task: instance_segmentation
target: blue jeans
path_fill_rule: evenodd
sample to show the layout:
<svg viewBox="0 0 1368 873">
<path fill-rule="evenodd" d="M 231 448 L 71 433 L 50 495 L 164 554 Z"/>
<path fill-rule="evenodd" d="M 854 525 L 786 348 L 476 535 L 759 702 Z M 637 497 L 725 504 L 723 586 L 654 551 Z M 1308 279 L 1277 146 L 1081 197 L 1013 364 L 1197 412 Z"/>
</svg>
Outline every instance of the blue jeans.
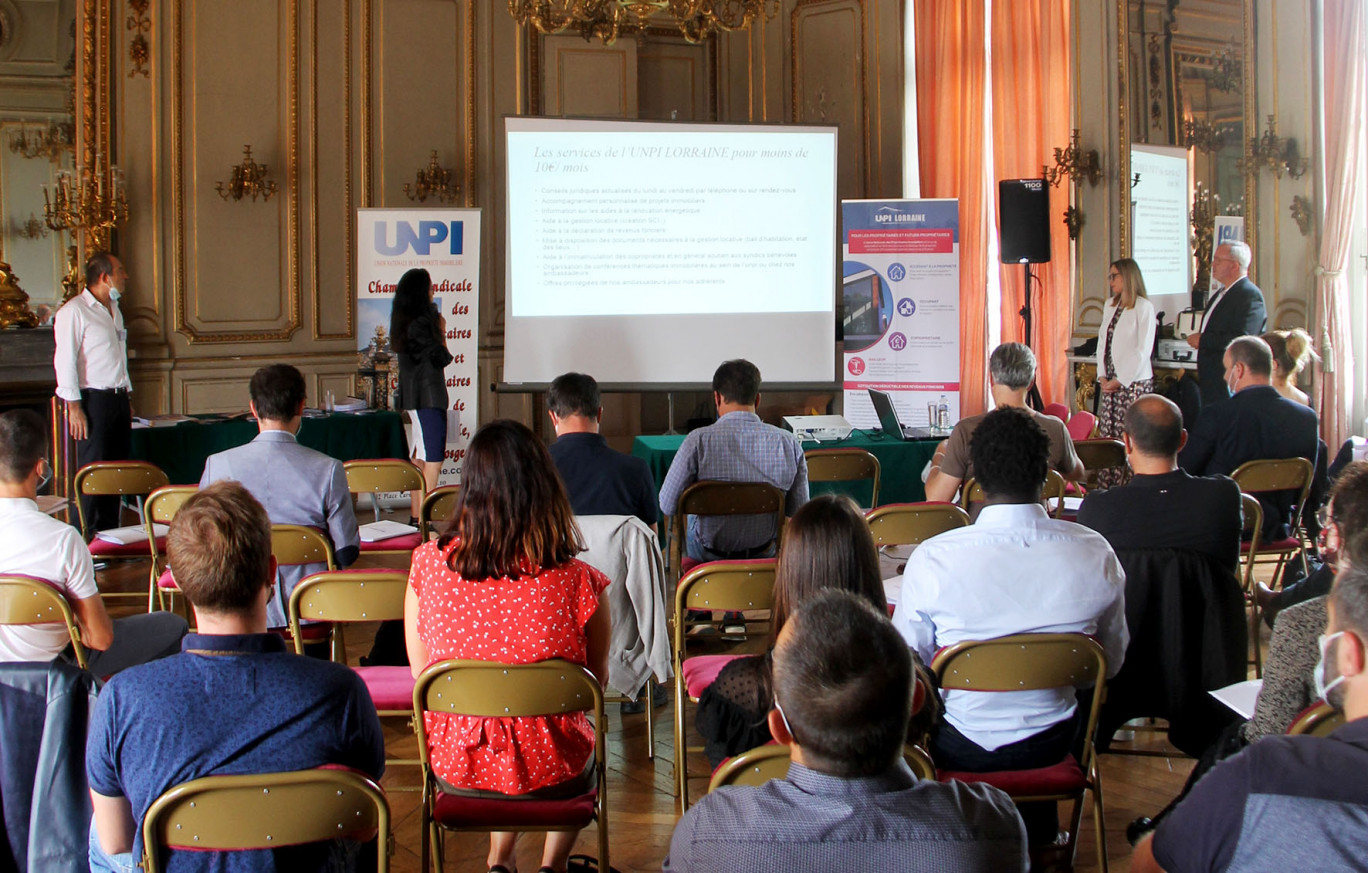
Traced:
<svg viewBox="0 0 1368 873">
<path fill-rule="evenodd" d="M 703 544 L 699 536 L 698 527 L 698 516 L 690 516 L 686 517 L 686 532 L 685 553 L 688 557 L 701 562 L 737 559 L 736 554 L 715 551 Z M 769 547 L 761 546 L 747 552 L 743 557 L 752 558 L 773 557 L 775 550 L 772 544 L 764 544 Z M 756 554 L 749 554 L 752 550 Z"/>
<path fill-rule="evenodd" d="M 105 852 L 99 842 L 94 819 L 92 818 L 88 843 L 89 851 L 89 862 L 92 873 L 136 873 L 137 868 L 132 852 L 110 855 Z"/>
</svg>

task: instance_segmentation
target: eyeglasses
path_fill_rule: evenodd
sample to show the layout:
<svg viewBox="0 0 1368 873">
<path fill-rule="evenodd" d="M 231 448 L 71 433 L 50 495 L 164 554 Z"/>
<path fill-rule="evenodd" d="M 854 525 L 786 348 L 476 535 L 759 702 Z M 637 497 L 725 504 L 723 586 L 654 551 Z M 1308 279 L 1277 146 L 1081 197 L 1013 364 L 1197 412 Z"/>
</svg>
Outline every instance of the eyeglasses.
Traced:
<svg viewBox="0 0 1368 873">
<path fill-rule="evenodd" d="M 1108 274 L 1107 278 L 1109 281 L 1114 280 L 1120 278 L 1119 273 L 1113 272 Z"/>
<path fill-rule="evenodd" d="M 1316 514 L 1316 520 L 1321 528 L 1325 529 L 1336 523 L 1336 520 L 1330 511 L 1329 505 L 1321 507 Z"/>
</svg>

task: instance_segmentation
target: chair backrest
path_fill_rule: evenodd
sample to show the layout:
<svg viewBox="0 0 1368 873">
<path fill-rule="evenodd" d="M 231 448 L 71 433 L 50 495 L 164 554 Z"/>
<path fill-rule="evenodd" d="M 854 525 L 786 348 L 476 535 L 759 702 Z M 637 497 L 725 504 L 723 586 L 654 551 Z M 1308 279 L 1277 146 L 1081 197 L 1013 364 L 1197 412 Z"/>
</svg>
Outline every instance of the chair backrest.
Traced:
<svg viewBox="0 0 1368 873">
<path fill-rule="evenodd" d="M 1287 735 L 1307 735 L 1321 737 L 1327 736 L 1345 723 L 1344 713 L 1323 701 L 1319 701 L 1298 715 L 1287 729 Z"/>
<path fill-rule="evenodd" d="M 1074 441 L 1085 440 L 1091 437 L 1096 427 L 1096 416 L 1085 410 L 1079 410 L 1071 415 L 1067 420 L 1066 428 Z"/>
<path fill-rule="evenodd" d="M 1075 440 L 1074 447 L 1078 456 L 1089 473 L 1100 470 L 1123 468 L 1127 465 L 1127 461 L 1124 443 L 1119 440 L 1107 438 Z"/>
<path fill-rule="evenodd" d="M 154 528 L 155 524 L 169 525 L 185 502 L 198 491 L 198 486 L 168 485 L 157 489 L 149 494 L 144 504 L 144 524 L 151 552 L 155 560 L 158 555 L 157 539 Z"/>
<path fill-rule="evenodd" d="M 785 779 L 791 762 L 789 746 L 771 743 L 751 749 L 727 760 L 714 772 L 709 785 L 709 791 L 728 785 L 759 786 L 773 779 Z M 904 759 L 918 779 L 936 781 L 936 771 L 929 755 L 924 749 L 914 744 L 904 746 Z"/>
<path fill-rule="evenodd" d="M 425 486 L 422 472 L 411 462 L 404 459 L 367 459 L 347 461 L 343 465 L 349 489 L 352 493 L 377 493 L 423 491 Z"/>
<path fill-rule="evenodd" d="M 1288 527 L 1294 533 L 1299 528 L 1314 476 L 1314 467 L 1308 459 L 1298 458 L 1249 460 L 1242 464 L 1231 474 L 1231 478 L 1240 486 L 1241 491 L 1252 494 L 1287 491 L 1297 491 L 1295 512 L 1288 520 Z"/>
<path fill-rule="evenodd" d="M 819 448 L 805 451 L 805 456 L 809 482 L 844 482 L 872 480 L 870 507 L 877 507 L 881 473 L 881 466 L 878 458 L 866 450 L 858 448 Z"/>
<path fill-rule="evenodd" d="M 1107 673 L 1107 659 L 1101 645 L 1091 637 L 1077 633 L 1039 634 L 1027 633 L 977 641 L 963 641 L 939 650 L 930 665 L 943 691 L 1005 692 L 1096 685 L 1083 737 L 1093 737 L 1101 704 L 1105 695 L 1103 687 Z M 1082 762 L 1084 770 L 1088 770 L 1094 749 L 1089 741 Z"/>
<path fill-rule="evenodd" d="M 297 525 L 278 524 L 271 527 L 272 554 L 280 565 L 290 565 L 320 563 L 325 563 L 330 570 L 336 569 L 334 555 L 331 543 L 320 531 L 312 527 Z"/>
<path fill-rule="evenodd" d="M 460 498 L 460 485 L 444 485 L 433 489 L 425 494 L 421 502 L 419 515 L 420 531 L 424 540 L 440 525 L 450 520 L 455 514 Z"/>
<path fill-rule="evenodd" d="M 1061 474 L 1053 469 L 1048 469 L 1045 481 L 1042 486 L 1042 499 L 1047 502 L 1053 498 L 1056 502 L 1052 515 L 1057 518 L 1063 513 L 1066 484 Z M 974 477 L 970 477 L 963 487 L 961 495 L 961 505 L 967 511 L 974 502 L 982 502 L 985 498 L 985 494 L 981 486 Z"/>
<path fill-rule="evenodd" d="M 1242 514 L 1242 528 L 1249 536 L 1249 547 L 1245 557 L 1245 567 L 1241 583 L 1245 592 L 1253 592 L 1253 572 L 1261 536 L 1263 521 L 1262 505 L 1257 498 L 1250 494 L 1241 492 Z"/>
<path fill-rule="evenodd" d="M 161 869 L 161 847 L 183 848 L 195 851 L 225 851 L 272 848 L 345 838 L 363 841 L 378 837 L 376 871 L 389 870 L 390 839 L 390 811 L 384 791 L 370 778 L 348 770 L 316 769 L 292 772 L 204 777 L 170 788 L 153 802 L 143 819 L 143 871 L 153 873 Z"/>
<path fill-rule="evenodd" d="M 705 516 L 750 515 L 773 514 L 776 532 L 774 541 L 776 548 L 781 541 L 785 516 L 785 494 L 776 487 L 767 483 L 726 482 L 705 480 L 691 484 L 680 496 L 673 519 L 671 549 L 671 565 L 673 573 L 679 568 L 685 535 L 685 520 L 688 515 Z"/>
<path fill-rule="evenodd" d="M 59 589 L 48 581 L 20 575 L 0 574 L 0 625 L 26 625 L 62 622 L 66 626 L 78 664 L 84 670 L 87 665 L 87 654 L 81 639 L 81 634 L 69 602 Z"/>
<path fill-rule="evenodd" d="M 300 626 L 301 619 L 336 622 L 370 622 L 403 619 L 408 573 L 402 570 L 366 570 L 362 571 L 328 571 L 312 574 L 301 580 L 291 593 L 287 611 L 290 629 L 297 654 L 303 654 L 304 641 Z"/>
<path fill-rule="evenodd" d="M 1068 407 L 1062 403 L 1054 402 L 1046 405 L 1042 411 L 1043 414 L 1053 416 L 1057 418 L 1062 422 L 1068 423 L 1070 417 Z"/>
<path fill-rule="evenodd" d="M 879 507 L 866 514 L 866 519 L 876 546 L 916 545 L 938 534 L 971 524 L 966 511 L 956 504 L 937 502 L 892 504 Z"/>
<path fill-rule="evenodd" d="M 153 464 L 141 461 L 119 461 L 114 462 L 97 462 L 85 465 L 78 470 L 73 480 L 73 490 L 78 495 L 119 495 L 144 496 L 170 483 L 165 472 Z M 77 499 L 78 515 L 80 527 L 84 530 L 85 522 L 81 501 Z"/>
<path fill-rule="evenodd" d="M 777 562 L 774 558 L 734 561 L 719 561 L 702 564 L 690 571 L 680 582 L 676 590 L 676 619 L 689 609 L 736 611 L 772 609 L 774 604 L 774 586 Z M 676 627 L 676 636 L 682 635 L 682 628 Z"/>
</svg>

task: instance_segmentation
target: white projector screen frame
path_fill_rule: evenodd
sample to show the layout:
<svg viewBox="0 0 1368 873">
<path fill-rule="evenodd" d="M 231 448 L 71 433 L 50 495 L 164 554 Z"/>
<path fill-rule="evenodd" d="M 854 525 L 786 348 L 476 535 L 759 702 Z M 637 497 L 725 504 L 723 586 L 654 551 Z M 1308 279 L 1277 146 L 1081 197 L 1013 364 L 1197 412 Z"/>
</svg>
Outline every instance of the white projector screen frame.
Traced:
<svg viewBox="0 0 1368 873">
<path fill-rule="evenodd" d="M 1131 168 L 1140 174 L 1140 180 L 1130 191 L 1132 236 L 1131 257 L 1137 262 L 1145 281 L 1148 295 L 1157 312 L 1164 312 L 1167 323 L 1176 321 L 1177 313 L 1190 307 L 1193 279 L 1193 259 L 1188 218 L 1191 168 L 1187 148 L 1136 144 L 1131 146 Z"/>
<path fill-rule="evenodd" d="M 744 357 L 757 364 L 768 387 L 836 385 L 835 321 L 838 253 L 835 126 L 705 124 L 511 116 L 505 120 L 506 251 L 504 385 L 515 390 L 536 389 L 568 370 L 588 373 L 610 390 L 672 390 L 707 387 L 719 362 Z"/>
</svg>

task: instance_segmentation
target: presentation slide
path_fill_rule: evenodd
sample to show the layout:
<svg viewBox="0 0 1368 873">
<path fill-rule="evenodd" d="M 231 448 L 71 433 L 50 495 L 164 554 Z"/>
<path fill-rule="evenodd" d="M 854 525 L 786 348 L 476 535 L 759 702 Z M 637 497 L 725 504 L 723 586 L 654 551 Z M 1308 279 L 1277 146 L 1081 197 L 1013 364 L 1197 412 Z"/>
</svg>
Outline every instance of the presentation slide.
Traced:
<svg viewBox="0 0 1368 873">
<path fill-rule="evenodd" d="M 504 382 L 541 384 L 568 370 L 587 372 L 604 384 L 707 384 L 720 361 L 745 356 L 757 364 L 767 382 L 828 383 L 835 381 L 836 131 L 834 127 L 698 124 L 510 117 L 506 120 L 507 216 L 507 284 Z"/>
<path fill-rule="evenodd" d="M 1165 311 L 1165 322 L 1173 322 L 1178 312 L 1190 307 L 1193 280 L 1189 222 L 1188 153 L 1181 147 L 1133 145 L 1131 149 L 1131 172 L 1140 174 L 1140 181 L 1131 190 L 1132 257 L 1140 267 L 1149 296 L 1157 311 Z"/>
</svg>

